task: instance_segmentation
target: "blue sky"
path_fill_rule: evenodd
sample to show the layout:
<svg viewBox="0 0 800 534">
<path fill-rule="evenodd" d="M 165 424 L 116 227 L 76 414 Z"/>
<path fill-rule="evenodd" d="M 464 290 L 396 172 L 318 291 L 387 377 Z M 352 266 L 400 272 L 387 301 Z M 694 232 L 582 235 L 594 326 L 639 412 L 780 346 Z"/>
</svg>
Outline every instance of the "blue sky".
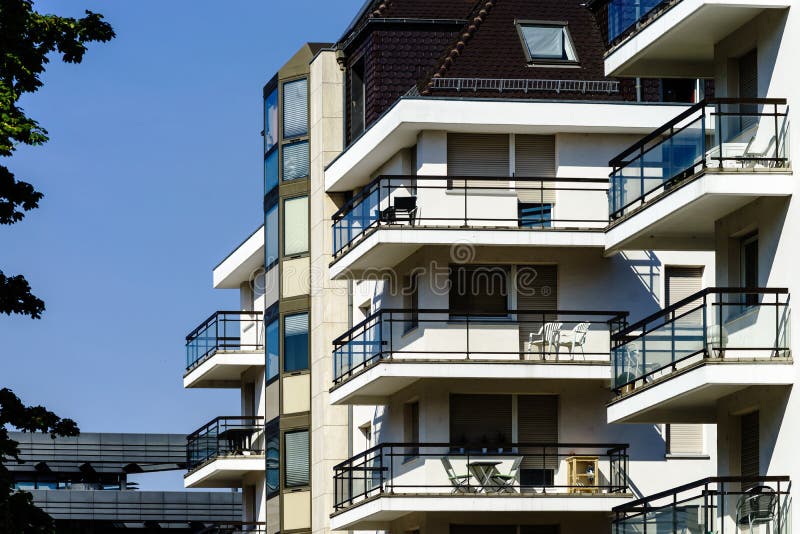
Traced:
<svg viewBox="0 0 800 534">
<path fill-rule="evenodd" d="M 46 195 L 39 207 L 18 224 L 0 228 L 0 268 L 8 274 L 24 273 L 48 308 L 42 321 L 0 316 L 1 386 L 10 387 L 29 404 L 43 404 L 62 416 L 76 419 L 83 431 L 188 433 L 218 415 L 235 415 L 239 410 L 237 391 L 183 390 L 184 336 L 215 310 L 238 307 L 237 293 L 211 288 L 211 269 L 260 224 L 262 187 L 261 137 L 261 86 L 306 41 L 336 41 L 361 5 L 362 0 L 228 1 L 193 0 L 37 1 L 40 11 L 76 16 L 87 8 L 103 13 L 118 32 L 115 41 L 91 47 L 82 65 L 66 65 L 54 60 L 44 77 L 45 88 L 22 101 L 23 108 L 49 131 L 52 140 L 43 147 L 23 148 L 3 163 Z"/>
</svg>

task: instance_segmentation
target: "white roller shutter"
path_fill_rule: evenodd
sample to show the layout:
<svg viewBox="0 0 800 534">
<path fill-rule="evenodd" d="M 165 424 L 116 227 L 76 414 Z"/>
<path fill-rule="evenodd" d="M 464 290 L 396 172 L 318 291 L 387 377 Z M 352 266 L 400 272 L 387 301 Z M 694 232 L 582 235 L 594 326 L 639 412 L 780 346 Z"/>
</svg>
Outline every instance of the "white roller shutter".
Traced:
<svg viewBox="0 0 800 534">
<path fill-rule="evenodd" d="M 518 400 L 518 443 L 551 444 L 558 443 L 558 396 L 542 395 L 519 395 Z M 542 454 L 543 450 L 539 448 L 529 448 L 521 447 L 520 453 L 524 455 L 521 468 L 526 469 L 554 469 L 558 468 L 557 448 L 550 448 L 544 449 L 544 457 Z"/>
<path fill-rule="evenodd" d="M 702 283 L 703 267 L 680 267 L 668 266 L 666 269 L 665 300 L 668 307 L 697 293 L 702 290 Z M 704 426 L 695 424 L 672 424 L 667 426 L 667 449 L 669 454 L 703 454 L 704 443 L 703 442 Z M 688 325 L 696 325 L 702 328 L 702 312 L 698 310 L 676 321 L 685 329 Z M 702 301 L 698 299 L 677 310 L 676 315 L 680 315 L 698 306 Z"/>
<path fill-rule="evenodd" d="M 509 136 L 505 134 L 479 134 L 449 133 L 447 143 L 448 175 L 455 178 L 472 176 L 481 177 L 509 177 L 510 168 L 509 155 Z M 481 187 L 502 188 L 508 186 L 508 182 L 499 180 L 484 181 L 476 180 L 466 180 L 468 187 Z M 456 188 L 464 187 L 465 180 L 452 180 L 451 185 Z"/>
<path fill-rule="evenodd" d="M 557 310 L 558 304 L 557 288 L 558 284 L 558 269 L 556 265 L 518 265 L 516 273 L 516 307 L 518 311 L 520 346 L 524 350 L 531 334 L 536 335 L 542 325 L 541 320 L 549 321 L 557 319 L 555 314 L 542 316 L 541 314 L 525 314 L 524 310 Z"/>
<path fill-rule="evenodd" d="M 690 424 L 670 424 L 667 429 L 668 437 L 668 452 L 675 455 L 704 454 L 704 441 L 703 437 L 704 429 L 704 425 Z"/>
<path fill-rule="evenodd" d="M 515 177 L 526 177 L 547 178 L 556 176 L 555 136 L 549 135 L 515 135 Z M 555 187 L 555 182 L 520 180 L 517 186 L 518 197 L 521 202 L 532 203 L 555 203 L 556 192 L 551 189 Z M 549 188 L 552 190 L 546 191 L 536 188 Z"/>
</svg>

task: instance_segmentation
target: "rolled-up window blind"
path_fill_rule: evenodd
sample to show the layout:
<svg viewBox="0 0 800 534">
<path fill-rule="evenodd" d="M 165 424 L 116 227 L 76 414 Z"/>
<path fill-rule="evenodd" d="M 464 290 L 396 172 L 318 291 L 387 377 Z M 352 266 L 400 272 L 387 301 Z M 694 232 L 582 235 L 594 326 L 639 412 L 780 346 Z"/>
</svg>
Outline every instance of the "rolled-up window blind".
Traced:
<svg viewBox="0 0 800 534">
<path fill-rule="evenodd" d="M 309 450 L 309 434 L 307 430 L 288 432 L 284 435 L 285 451 L 285 483 L 286 487 L 290 487 L 305 486 L 309 484 L 310 477 Z"/>
<path fill-rule="evenodd" d="M 306 79 L 296 80 L 297 81 L 288 82 L 283 85 L 283 138 L 286 139 L 307 135 L 308 131 L 308 92 Z"/>
<path fill-rule="evenodd" d="M 304 178 L 308 176 L 310 171 L 309 154 L 309 143 L 306 141 L 285 145 L 282 147 L 283 160 L 283 168 L 282 177 L 283 181 L 289 181 Z"/>
</svg>

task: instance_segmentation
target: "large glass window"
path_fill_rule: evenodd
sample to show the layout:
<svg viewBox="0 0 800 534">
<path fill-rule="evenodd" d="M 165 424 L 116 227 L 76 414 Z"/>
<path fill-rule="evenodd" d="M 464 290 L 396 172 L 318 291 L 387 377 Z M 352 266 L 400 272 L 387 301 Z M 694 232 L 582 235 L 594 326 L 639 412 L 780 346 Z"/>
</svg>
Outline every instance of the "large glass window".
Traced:
<svg viewBox="0 0 800 534">
<path fill-rule="evenodd" d="M 308 131 L 308 91 L 306 79 L 283 83 L 283 139 L 289 139 L 307 135 Z"/>
<path fill-rule="evenodd" d="M 288 256 L 293 255 L 307 253 L 309 249 L 309 224 L 308 197 L 304 196 L 288 199 L 284 201 L 284 255 Z"/>
<path fill-rule="evenodd" d="M 279 229 L 278 204 L 274 204 L 273 206 L 267 209 L 265 220 L 265 263 L 267 270 L 278 261 L 279 255 Z"/>
<path fill-rule="evenodd" d="M 266 97 L 264 102 L 265 122 L 264 134 L 265 146 L 265 152 L 268 152 L 278 142 L 278 92 L 276 88 Z"/>
<path fill-rule="evenodd" d="M 277 187 L 279 179 L 278 150 L 274 148 L 265 158 L 265 194 Z"/>
<path fill-rule="evenodd" d="M 284 316 L 284 364 L 283 368 L 284 372 L 291 372 L 305 370 L 309 368 L 309 342 L 308 338 L 309 324 L 309 316 L 307 312 Z"/>
<path fill-rule="evenodd" d="M 280 336 L 279 331 L 279 322 L 277 318 L 266 326 L 266 380 L 268 382 L 278 376 L 279 372 Z"/>
<path fill-rule="evenodd" d="M 267 496 L 269 497 L 278 493 L 280 489 L 279 483 L 280 481 L 280 446 L 279 421 L 277 418 L 266 425 L 266 474 Z"/>
<path fill-rule="evenodd" d="M 308 486 L 310 477 L 309 448 L 309 433 L 307 429 L 298 431 L 286 432 L 284 435 L 285 455 L 285 486 L 289 487 Z"/>
<path fill-rule="evenodd" d="M 559 62 L 564 61 L 577 62 L 577 55 L 567 28 L 565 24 L 561 23 L 544 24 L 540 23 L 519 23 L 518 28 L 524 44 L 526 53 L 529 61 Z"/>
<path fill-rule="evenodd" d="M 295 143 L 282 146 L 283 162 L 283 167 L 282 180 L 289 181 L 308 177 L 310 172 L 309 155 L 309 143 L 306 141 Z"/>
</svg>

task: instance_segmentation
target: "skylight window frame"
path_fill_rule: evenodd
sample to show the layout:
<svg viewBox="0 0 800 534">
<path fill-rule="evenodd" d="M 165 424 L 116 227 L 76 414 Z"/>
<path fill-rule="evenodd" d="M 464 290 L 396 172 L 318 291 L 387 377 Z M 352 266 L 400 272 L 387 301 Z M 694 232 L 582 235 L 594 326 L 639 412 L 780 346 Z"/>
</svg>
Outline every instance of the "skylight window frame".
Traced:
<svg viewBox="0 0 800 534">
<path fill-rule="evenodd" d="M 576 67 L 580 65 L 580 60 L 576 46 L 569 29 L 569 23 L 566 21 L 559 21 L 530 19 L 514 20 L 515 26 L 524 52 L 529 66 L 571 67 Z M 557 27 L 562 29 L 572 51 L 574 55 L 574 59 L 563 59 L 541 58 L 532 56 L 523 31 L 523 26 Z M 565 45 L 565 50 L 568 49 Z"/>
</svg>

